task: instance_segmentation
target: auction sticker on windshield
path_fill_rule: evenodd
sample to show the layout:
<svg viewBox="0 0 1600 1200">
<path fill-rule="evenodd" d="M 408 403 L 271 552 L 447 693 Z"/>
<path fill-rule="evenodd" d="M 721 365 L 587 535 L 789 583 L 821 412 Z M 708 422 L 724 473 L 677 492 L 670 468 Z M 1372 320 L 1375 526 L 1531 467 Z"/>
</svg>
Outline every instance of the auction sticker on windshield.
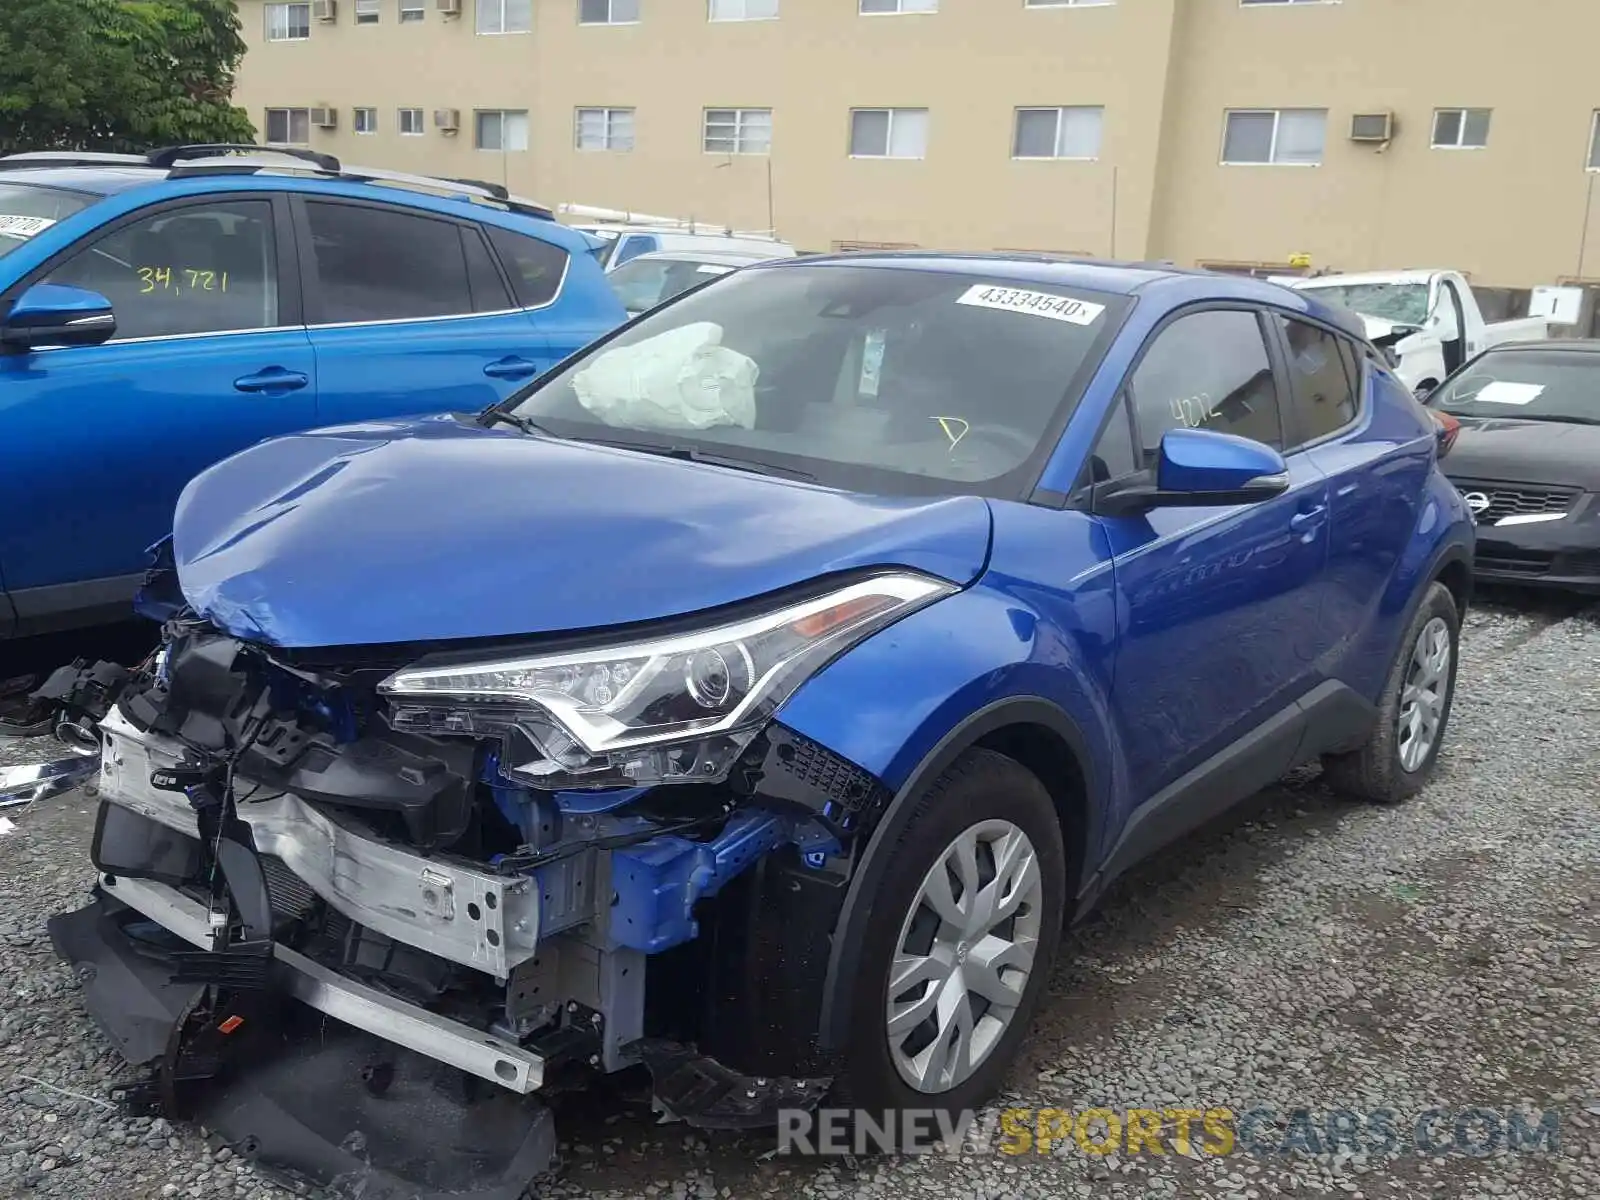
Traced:
<svg viewBox="0 0 1600 1200">
<path fill-rule="evenodd" d="M 0 234 L 20 238 L 32 237 L 55 223 L 54 219 L 44 217 L 0 214 Z"/>
<path fill-rule="evenodd" d="M 975 285 L 957 299 L 957 304 L 1018 312 L 1063 321 L 1082 326 L 1092 325 L 1105 311 L 1105 306 L 1060 295 L 992 285 Z"/>
</svg>

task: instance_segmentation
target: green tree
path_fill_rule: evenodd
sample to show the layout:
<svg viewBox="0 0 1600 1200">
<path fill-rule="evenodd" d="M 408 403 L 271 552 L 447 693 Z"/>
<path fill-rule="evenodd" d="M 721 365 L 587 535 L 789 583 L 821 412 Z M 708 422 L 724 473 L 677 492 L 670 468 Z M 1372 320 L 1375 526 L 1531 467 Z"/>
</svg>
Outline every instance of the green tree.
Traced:
<svg viewBox="0 0 1600 1200">
<path fill-rule="evenodd" d="M 245 50 L 234 0 L 0 0 L 0 154 L 29 149 L 141 150 L 172 143 L 254 141 L 254 130 L 244 111 L 230 103 L 235 71 Z"/>
</svg>

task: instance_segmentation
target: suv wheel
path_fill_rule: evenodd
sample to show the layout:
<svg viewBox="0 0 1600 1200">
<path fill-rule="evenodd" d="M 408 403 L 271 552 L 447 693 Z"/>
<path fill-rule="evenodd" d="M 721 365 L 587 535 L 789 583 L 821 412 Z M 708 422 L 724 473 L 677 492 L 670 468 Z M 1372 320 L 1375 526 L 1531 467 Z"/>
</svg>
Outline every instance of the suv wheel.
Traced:
<svg viewBox="0 0 1600 1200">
<path fill-rule="evenodd" d="M 1325 769 L 1329 782 L 1343 792 L 1379 803 L 1398 803 L 1419 791 L 1433 773 L 1446 732 L 1453 699 L 1458 660 L 1459 618 L 1452 595 L 1441 583 L 1433 582 L 1406 634 L 1390 672 L 1374 726 L 1365 744 L 1352 753 L 1326 756 Z"/>
<path fill-rule="evenodd" d="M 977 748 L 963 755 L 926 790 L 899 841 L 892 848 L 889 869 L 872 901 L 861 972 L 852 1002 L 851 1046 L 843 1089 L 850 1102 L 871 1113 L 908 1108 L 958 1110 L 976 1107 L 997 1089 L 1027 1030 L 1051 969 L 1064 922 L 1066 903 L 1065 859 L 1061 828 L 1054 804 L 1040 781 L 1014 760 Z"/>
</svg>

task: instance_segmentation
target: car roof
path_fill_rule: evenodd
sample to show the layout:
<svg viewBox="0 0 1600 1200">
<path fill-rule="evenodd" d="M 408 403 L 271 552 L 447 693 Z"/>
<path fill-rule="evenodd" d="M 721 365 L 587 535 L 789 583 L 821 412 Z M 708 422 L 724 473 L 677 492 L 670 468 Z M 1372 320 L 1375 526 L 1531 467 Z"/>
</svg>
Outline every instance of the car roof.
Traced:
<svg viewBox="0 0 1600 1200">
<path fill-rule="evenodd" d="M 1368 272 L 1307 277 L 1298 279 L 1294 286 L 1303 289 L 1332 286 L 1392 285 L 1407 285 L 1428 284 L 1435 276 L 1446 273 L 1442 270 L 1409 268 L 1401 270 Z"/>
<path fill-rule="evenodd" d="M 628 263 L 657 260 L 690 262 L 739 266 L 764 261 L 771 257 L 748 251 L 720 250 L 701 250 L 693 248 L 653 251 L 629 258 Z"/>
<path fill-rule="evenodd" d="M 1600 339 L 1571 338 L 1521 342 L 1504 342 L 1487 348 L 1484 353 L 1502 353 L 1507 352 L 1530 353 L 1573 352 L 1600 355 Z"/>
<path fill-rule="evenodd" d="M 10 168 L 0 173 L 0 182 L 13 182 L 37 186 L 49 187 L 102 196 L 109 195 L 166 180 L 168 173 L 137 164 L 126 167 L 104 166 L 85 167 L 47 166 Z"/>
<path fill-rule="evenodd" d="M 974 253 L 911 251 L 860 251 L 840 254 L 808 256 L 763 262 L 762 268 L 793 270 L 813 266 L 847 266 L 934 271 L 1085 290 L 1132 297 L 1145 297 L 1173 307 L 1210 300 L 1254 303 L 1301 311 L 1366 343 L 1367 336 L 1362 318 L 1339 306 L 1323 303 L 1306 294 L 1257 278 L 1179 267 L 1166 263 L 1135 263 L 1030 253 Z"/>
<path fill-rule="evenodd" d="M 0 156 L 0 178 L 100 195 L 198 178 L 253 177 L 295 179 L 312 191 L 357 185 L 403 188 L 431 203 L 482 212 L 482 203 L 516 215 L 554 221 L 553 211 L 537 202 L 514 196 L 502 185 L 480 180 L 414 174 L 345 164 L 332 155 L 301 148 L 234 144 L 206 144 L 169 147 L 143 154 L 60 151 L 38 151 Z"/>
</svg>

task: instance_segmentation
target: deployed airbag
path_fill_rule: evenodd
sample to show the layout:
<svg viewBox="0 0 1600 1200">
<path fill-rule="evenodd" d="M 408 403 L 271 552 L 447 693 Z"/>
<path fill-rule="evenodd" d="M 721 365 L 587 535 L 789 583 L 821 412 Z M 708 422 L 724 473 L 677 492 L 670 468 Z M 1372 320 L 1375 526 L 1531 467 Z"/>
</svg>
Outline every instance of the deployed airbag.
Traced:
<svg viewBox="0 0 1600 1200">
<path fill-rule="evenodd" d="M 697 430 L 729 425 L 753 429 L 756 415 L 754 390 L 760 367 L 749 357 L 722 345 L 722 326 L 709 322 L 696 322 L 632 344 L 602 351 L 572 377 L 572 385 L 582 406 L 608 425 L 640 429 Z"/>
</svg>

